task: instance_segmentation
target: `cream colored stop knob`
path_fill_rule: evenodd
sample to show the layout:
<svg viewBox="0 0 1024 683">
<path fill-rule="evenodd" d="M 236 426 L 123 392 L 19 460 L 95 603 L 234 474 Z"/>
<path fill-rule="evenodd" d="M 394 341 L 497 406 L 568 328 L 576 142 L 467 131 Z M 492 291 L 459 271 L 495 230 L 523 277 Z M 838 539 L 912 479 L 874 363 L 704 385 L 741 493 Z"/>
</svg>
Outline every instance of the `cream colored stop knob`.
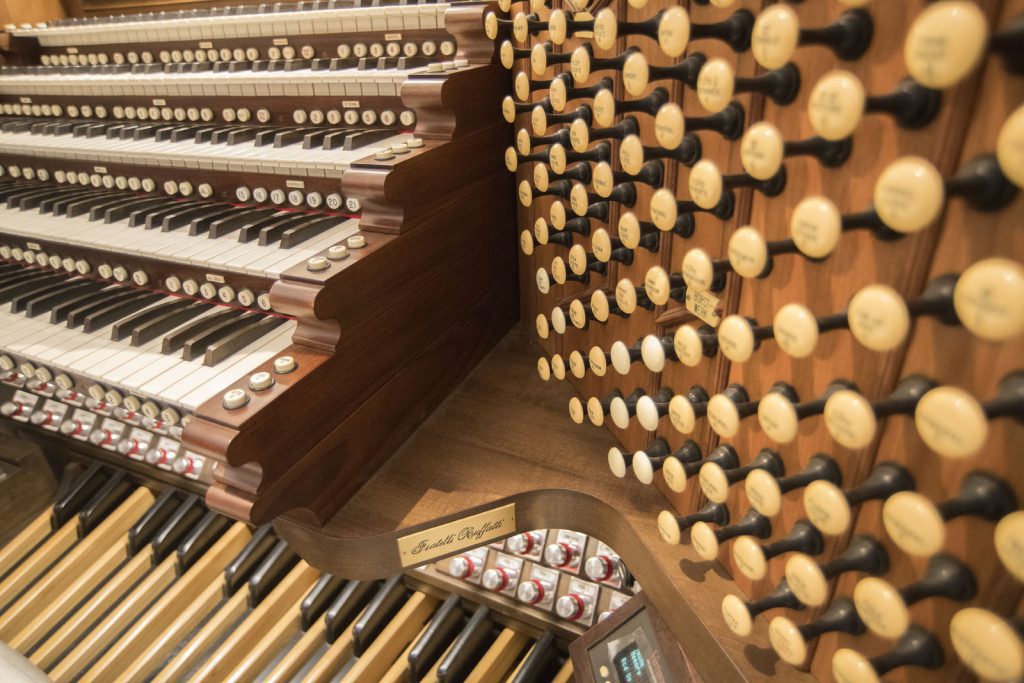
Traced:
<svg viewBox="0 0 1024 683">
<path fill-rule="evenodd" d="M 870 661 L 861 653 L 849 648 L 841 648 L 833 655 L 832 664 L 832 674 L 838 683 L 881 683 L 881 680 Z"/>
<path fill-rule="evenodd" d="M 808 111 L 811 126 L 818 135 L 828 140 L 841 140 L 851 135 L 857 127 L 864 113 L 867 97 L 862 83 L 853 73 L 843 70 L 835 70 L 826 74 L 816 83 L 809 96 Z"/>
<path fill-rule="evenodd" d="M 730 360 L 737 363 L 747 362 L 751 357 L 756 347 L 757 342 L 752 324 L 744 317 L 734 314 L 723 319 L 718 328 L 718 336 L 719 348 L 723 354 Z"/>
<path fill-rule="evenodd" d="M 687 286 L 697 292 L 705 292 L 711 290 L 715 284 L 715 269 L 713 260 L 708 253 L 699 248 L 689 250 L 684 256 L 681 267 L 683 278 Z"/>
<path fill-rule="evenodd" d="M 787 582 L 799 600 L 807 606 L 822 606 L 828 598 L 828 580 L 818 564 L 808 555 L 801 553 L 797 553 L 790 557 L 785 566 L 785 575 Z"/>
<path fill-rule="evenodd" d="M 559 45 L 563 44 L 567 37 L 568 33 L 567 18 L 565 12 L 560 9 L 553 9 L 548 18 L 548 34 L 552 44 Z M 538 44 L 534 49 L 538 47 L 543 47 Z M 543 72 L 543 68 L 538 73 Z"/>
<path fill-rule="evenodd" d="M 984 444 L 988 433 L 988 420 L 982 407 L 975 398 L 962 389 L 950 386 L 941 386 L 926 392 L 915 407 L 914 419 L 918 434 L 933 451 L 948 458 L 966 458 L 978 452 Z"/>
<path fill-rule="evenodd" d="M 960 659 L 969 669 L 985 680 L 998 681 L 1017 681 L 1024 675 L 1024 644 L 1020 635 L 1002 616 L 977 607 L 968 607 L 955 614 L 950 623 L 950 634 L 952 645 Z"/>
<path fill-rule="evenodd" d="M 918 493 L 910 491 L 900 491 L 889 497 L 883 507 L 883 521 L 890 538 L 903 550 L 913 556 L 928 557 L 942 550 L 945 539 L 945 523 L 938 509 L 929 499 Z"/>
<path fill-rule="evenodd" d="M 607 372 L 607 357 L 604 351 L 599 346 L 593 346 L 588 353 L 588 357 L 589 365 L 593 373 L 599 377 L 603 377 Z"/>
<path fill-rule="evenodd" d="M 644 284 L 645 291 L 650 301 L 656 305 L 663 305 L 667 303 L 670 297 L 671 287 L 671 282 L 669 274 L 659 266 L 654 266 L 646 272 Z"/>
<path fill-rule="evenodd" d="M 600 400 L 596 397 L 592 397 L 587 400 L 586 409 L 587 417 L 594 426 L 603 426 L 604 422 L 605 410 Z"/>
<path fill-rule="evenodd" d="M 919 82 L 928 87 L 940 89 L 955 85 L 977 66 L 984 54 L 988 38 L 988 25 L 981 8 L 973 2 L 963 1 L 933 2 L 916 17 L 907 33 L 904 44 L 904 58 L 908 72 Z"/>
<path fill-rule="evenodd" d="M 559 307 L 554 307 L 550 316 L 551 323 L 551 327 L 558 335 L 564 335 L 567 328 L 567 321 L 564 311 Z"/>
<path fill-rule="evenodd" d="M 823 258 L 832 253 L 838 244 L 842 231 L 842 217 L 836 205 L 825 197 L 816 196 L 805 198 L 795 207 L 790 223 L 790 235 L 800 252 L 811 258 Z"/>
<path fill-rule="evenodd" d="M 932 163 L 921 157 L 908 156 L 898 159 L 885 168 L 876 181 L 873 198 L 876 211 L 883 222 L 897 232 L 910 233 L 923 230 L 937 219 L 945 201 L 944 180 Z"/>
<path fill-rule="evenodd" d="M 734 563 L 744 575 L 753 580 L 759 580 L 767 574 L 767 561 L 761 547 L 753 536 L 742 536 L 735 541 L 732 548 L 732 552 Z"/>
<path fill-rule="evenodd" d="M 735 436 L 739 430 L 741 416 L 735 402 L 723 394 L 717 394 L 709 400 L 707 408 L 707 416 L 713 430 L 720 436 L 724 438 L 730 438 Z"/>
<path fill-rule="evenodd" d="M 548 338 L 550 334 L 550 326 L 547 318 L 543 313 L 536 315 L 535 324 L 535 329 L 539 338 L 544 339 Z"/>
<path fill-rule="evenodd" d="M 594 96 L 593 107 L 594 119 L 597 124 L 606 127 L 610 126 L 614 123 L 614 119 L 616 115 L 616 105 L 614 95 L 610 89 L 603 88 Z"/>
<path fill-rule="evenodd" d="M 790 61 L 799 44 L 800 32 L 799 20 L 795 11 L 787 5 L 780 4 L 771 6 L 760 13 L 755 21 L 751 37 L 751 51 L 758 64 L 768 70 L 780 68 Z"/>
<path fill-rule="evenodd" d="M 635 97 L 641 96 L 649 83 L 649 66 L 646 58 L 641 51 L 637 51 L 630 54 L 626 59 L 623 65 L 622 72 L 622 77 L 625 89 L 627 93 Z"/>
<path fill-rule="evenodd" d="M 589 364 L 580 351 L 574 349 L 569 356 L 569 369 L 573 376 L 581 380 L 586 374 L 586 370 Z"/>
<path fill-rule="evenodd" d="M 735 87 L 735 73 L 733 68 L 726 60 L 719 58 L 714 58 L 705 63 L 698 74 L 697 87 L 698 99 L 703 107 L 712 113 L 716 113 L 725 109 L 732 99 Z"/>
<path fill-rule="evenodd" d="M 497 15 L 493 12 L 489 12 L 485 15 L 484 22 L 485 34 L 488 39 L 493 40 L 497 38 L 499 25 Z"/>
<path fill-rule="evenodd" d="M 551 377 L 551 368 L 549 360 L 544 357 L 540 357 L 537 362 L 537 366 L 538 374 L 542 381 L 548 382 Z"/>
<path fill-rule="evenodd" d="M 832 482 L 823 480 L 812 481 L 805 489 L 802 502 L 805 512 L 811 523 L 823 533 L 830 536 L 838 536 L 849 528 L 852 518 L 852 514 L 849 503 L 841 489 Z"/>
<path fill-rule="evenodd" d="M 753 508 L 762 514 L 770 517 L 778 514 L 781 509 L 782 499 L 782 493 L 776 476 L 764 469 L 754 469 L 747 477 L 744 483 L 746 495 Z"/>
<path fill-rule="evenodd" d="M 823 414 L 826 427 L 834 440 L 846 447 L 852 449 L 863 448 L 871 442 L 877 430 L 877 420 L 871 405 L 865 398 L 855 391 L 843 389 L 834 393 L 826 401 Z"/>
<path fill-rule="evenodd" d="M 683 54 L 689 42 L 691 31 L 691 24 L 687 11 L 678 5 L 674 5 L 664 12 L 658 26 L 658 43 L 663 52 L 670 57 L 678 57 Z"/>
<path fill-rule="evenodd" d="M 679 525 L 676 520 L 675 514 L 669 510 L 662 510 L 658 515 L 657 522 L 659 533 L 665 542 L 672 545 L 678 545 L 681 539 L 681 535 Z"/>
<path fill-rule="evenodd" d="M 793 404 L 782 392 L 770 391 L 758 403 L 758 422 L 768 437 L 779 443 L 785 444 L 794 441 L 797 435 L 799 422 L 799 417 Z"/>
<path fill-rule="evenodd" d="M 668 413 L 672 424 L 675 429 L 681 433 L 685 434 L 689 434 L 694 431 L 697 416 L 692 403 L 686 396 L 681 395 L 677 395 L 670 398 Z"/>
<path fill-rule="evenodd" d="M 660 107 L 655 117 L 655 136 L 659 146 L 668 149 L 675 149 L 682 143 L 685 133 L 685 120 L 681 107 L 674 103 L 668 103 Z"/>
<path fill-rule="evenodd" d="M 620 216 L 618 223 L 617 230 L 619 238 L 624 246 L 630 249 L 637 249 L 644 234 L 639 221 L 634 213 L 630 211 L 625 211 Z"/>
<path fill-rule="evenodd" d="M 586 413 L 581 400 L 575 396 L 569 399 L 569 411 L 570 419 L 576 424 L 583 424 Z"/>
<path fill-rule="evenodd" d="M 567 164 L 567 158 L 565 148 L 559 143 L 555 143 L 549 148 L 548 155 L 549 165 L 552 171 L 557 174 L 561 174 L 565 172 Z"/>
<path fill-rule="evenodd" d="M 677 356 L 682 363 L 689 367 L 696 367 L 704 357 L 704 341 L 696 329 L 689 325 L 681 325 L 675 332 L 673 336 L 673 345 Z"/>
<path fill-rule="evenodd" d="M 1002 258 L 991 258 L 977 262 L 966 269 L 958 278 L 953 297 L 954 308 L 963 325 L 976 336 L 991 341 L 1003 341 L 1019 337 L 1024 331 L 1024 268 L 1017 262 Z"/>
<path fill-rule="evenodd" d="M 607 294 L 602 290 L 596 290 L 592 295 L 590 301 L 590 309 L 595 319 L 600 322 L 607 322 L 610 315 L 610 303 Z"/>
<path fill-rule="evenodd" d="M 819 337 L 819 330 L 816 318 L 806 307 L 795 303 L 789 303 L 778 310 L 773 320 L 773 328 L 775 340 L 783 351 L 788 355 L 795 358 L 806 358 L 812 354 L 817 345 Z"/>
<path fill-rule="evenodd" d="M 908 334 L 911 320 L 909 311 L 903 298 L 893 289 L 885 285 L 876 284 L 868 286 L 858 291 L 850 300 L 847 313 L 850 331 L 859 343 L 873 351 L 886 351 L 894 349 L 901 344 Z"/>
<path fill-rule="evenodd" d="M 660 188 L 652 194 L 649 206 L 652 221 L 657 228 L 663 231 L 670 231 L 674 228 L 676 220 L 678 216 L 678 203 L 672 191 L 665 188 Z"/>
<path fill-rule="evenodd" d="M 750 635 L 753 629 L 753 619 L 751 618 L 749 609 L 742 599 L 734 594 L 730 594 L 723 599 L 721 607 L 723 618 L 731 631 L 737 635 L 744 637 Z"/>
<path fill-rule="evenodd" d="M 1011 513 L 1003 517 L 996 526 L 994 538 L 996 552 L 1004 567 L 1015 577 L 1020 581 L 1024 581 L 1024 510 Z"/>
<path fill-rule="evenodd" d="M 728 255 L 730 264 L 735 273 L 745 278 L 756 278 L 763 275 L 769 263 L 769 253 L 767 244 L 763 236 L 754 228 L 750 226 L 743 226 L 736 230 L 731 237 L 728 244 Z"/>
<path fill-rule="evenodd" d="M 796 624 L 786 617 L 774 617 L 769 625 L 769 637 L 773 648 L 782 660 L 794 666 L 800 666 L 806 661 L 808 654 L 807 643 Z"/>
<path fill-rule="evenodd" d="M 1011 114 L 1001 128 L 996 145 L 996 155 L 1001 170 L 1008 179 L 1020 188 L 1024 188 L 1024 104 Z"/>
<path fill-rule="evenodd" d="M 568 272 L 567 271 L 565 261 L 559 255 L 553 259 L 551 267 L 551 275 L 557 284 L 562 285 L 567 281 Z"/>
<path fill-rule="evenodd" d="M 858 614 L 871 631 L 886 638 L 895 639 L 904 633 L 910 624 L 909 612 L 906 604 L 897 589 L 887 581 L 876 577 L 865 577 L 855 587 L 853 597 Z"/>
<path fill-rule="evenodd" d="M 716 164 L 712 160 L 705 159 L 696 163 L 690 171 L 688 182 L 689 193 L 694 202 L 701 208 L 709 210 L 715 208 L 721 199 L 724 189 L 722 176 Z"/>
<path fill-rule="evenodd" d="M 615 291 L 615 300 L 619 308 L 624 314 L 629 315 L 633 313 L 638 308 L 637 287 L 627 278 L 623 278 L 617 283 Z"/>
<path fill-rule="evenodd" d="M 552 81 L 548 91 L 548 97 L 553 111 L 558 112 L 563 111 L 567 103 L 568 96 L 567 85 L 565 81 L 561 78 L 557 78 Z"/>
<path fill-rule="evenodd" d="M 784 141 L 781 133 L 776 126 L 767 122 L 760 122 L 750 127 L 744 135 L 742 140 L 740 152 L 741 162 L 747 173 L 758 180 L 766 180 L 776 175 L 782 166 L 785 154 Z"/>
<path fill-rule="evenodd" d="M 613 48 L 616 39 L 618 35 L 618 19 L 611 8 L 604 8 L 595 14 L 593 27 L 594 37 L 594 41 L 601 50 L 609 50 Z"/>
<path fill-rule="evenodd" d="M 638 135 L 626 135 L 619 146 L 619 163 L 622 164 L 622 170 L 631 175 L 639 174 L 644 164 L 644 146 Z"/>
<path fill-rule="evenodd" d="M 719 541 L 714 529 L 707 522 L 700 521 L 693 525 L 691 529 L 691 543 L 698 556 L 703 560 L 711 561 L 717 558 L 719 547 Z"/>
</svg>

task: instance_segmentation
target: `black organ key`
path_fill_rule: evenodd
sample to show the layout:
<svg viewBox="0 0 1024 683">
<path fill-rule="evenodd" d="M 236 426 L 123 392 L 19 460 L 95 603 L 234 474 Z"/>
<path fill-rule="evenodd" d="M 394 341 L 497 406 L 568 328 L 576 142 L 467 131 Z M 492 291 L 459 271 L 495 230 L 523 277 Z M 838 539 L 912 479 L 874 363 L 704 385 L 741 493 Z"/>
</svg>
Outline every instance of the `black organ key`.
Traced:
<svg viewBox="0 0 1024 683">
<path fill-rule="evenodd" d="M 302 141 L 302 149 L 315 149 L 322 148 L 325 139 L 332 131 L 328 128 L 322 128 L 324 129 L 310 131 L 303 136 Z"/>
<path fill-rule="evenodd" d="M 171 313 L 175 313 L 190 308 L 197 312 L 207 308 L 187 299 L 179 299 L 175 298 L 158 305 L 137 312 L 119 320 L 112 326 L 111 339 L 117 341 L 131 337 L 146 324 L 151 323 Z"/>
<path fill-rule="evenodd" d="M 262 208 L 262 209 L 239 210 L 223 218 L 219 218 L 211 223 L 208 229 L 208 236 L 214 239 L 222 237 L 249 225 L 257 224 L 261 221 L 280 213 L 277 209 Z"/>
<path fill-rule="evenodd" d="M 224 570 L 224 581 L 227 592 L 232 594 L 248 581 L 253 572 L 261 565 L 278 543 L 272 526 L 268 524 L 257 528 L 243 548 L 232 560 Z"/>
<path fill-rule="evenodd" d="M 23 211 L 37 208 L 45 199 L 56 198 L 64 194 L 53 188 L 44 188 L 28 195 L 21 195 L 11 199 L 8 203 L 8 208 L 17 208 Z"/>
<path fill-rule="evenodd" d="M 258 244 L 263 247 L 280 240 L 285 231 L 300 225 L 304 222 L 310 220 L 310 214 L 287 212 L 286 214 L 272 219 L 264 223 L 260 226 L 242 230 L 239 236 L 239 242 L 249 242 L 258 237 Z"/>
<path fill-rule="evenodd" d="M 88 304 L 97 303 L 101 302 L 109 296 L 118 292 L 118 287 L 105 287 L 96 291 L 79 294 L 51 308 L 50 313 L 50 324 L 56 324 L 65 322 L 70 312 Z"/>
<path fill-rule="evenodd" d="M 185 208 L 177 212 L 165 215 L 161 223 L 160 229 L 165 232 L 171 231 L 191 225 L 194 220 L 210 216 L 222 216 L 236 209 L 230 205 L 222 204 L 204 204 Z"/>
<path fill-rule="evenodd" d="M 112 475 L 82 509 L 78 514 L 78 521 L 79 537 L 85 537 L 94 529 L 135 490 L 136 486 L 127 479 L 127 474 L 122 471 L 117 471 Z"/>
<path fill-rule="evenodd" d="M 80 293 L 88 291 L 96 291 L 105 285 L 91 280 L 65 280 L 55 282 L 45 288 L 14 297 L 11 301 L 11 313 L 25 312 L 29 318 L 44 312 L 61 301 L 65 301 Z"/>
<path fill-rule="evenodd" d="M 60 284 L 66 280 L 62 276 L 38 271 L 34 271 L 30 277 L 0 287 L 0 303 L 6 303 L 21 295 L 39 292 L 40 293 L 48 291 L 51 285 Z"/>
<path fill-rule="evenodd" d="M 93 208 L 99 209 L 106 206 L 120 202 L 124 199 L 123 195 L 116 193 L 105 193 L 76 201 L 67 205 L 64 214 L 67 217 L 72 218 L 86 214 L 90 214 Z"/>
<path fill-rule="evenodd" d="M 489 608 L 482 605 L 477 608 L 444 657 L 438 667 L 438 679 L 443 680 L 464 680 L 474 666 L 476 662 L 493 638 L 494 626 Z"/>
<path fill-rule="evenodd" d="M 82 508 L 104 485 L 112 475 L 112 471 L 99 464 L 93 464 L 74 480 L 60 494 L 51 511 L 51 528 L 57 530 L 79 513 Z"/>
<path fill-rule="evenodd" d="M 168 354 L 183 348 L 188 341 L 198 338 L 207 331 L 214 329 L 223 324 L 231 322 L 246 314 L 242 310 L 230 309 L 229 310 L 219 311 L 191 322 L 165 336 L 162 345 L 162 353 Z"/>
<path fill-rule="evenodd" d="M 319 132 L 317 129 L 303 128 L 296 128 L 290 130 L 278 132 L 274 138 L 273 146 L 276 148 L 281 148 L 302 142 L 307 134 Z"/>
<path fill-rule="evenodd" d="M 427 674 L 459 632 L 465 622 L 460 597 L 452 593 L 437 610 L 420 637 L 413 645 L 408 656 L 409 668 L 414 680 L 418 680 Z"/>
<path fill-rule="evenodd" d="M 355 150 L 385 139 L 391 136 L 391 132 L 387 130 L 364 130 L 366 131 L 347 132 L 344 139 L 343 149 L 347 151 Z M 325 150 L 327 148 L 325 139 Z"/>
<path fill-rule="evenodd" d="M 326 642 L 332 643 L 340 636 L 352 621 L 374 597 L 378 590 L 380 584 L 364 581 L 350 581 L 330 605 L 327 609 L 324 617 L 325 621 Z"/>
<path fill-rule="evenodd" d="M 318 218 L 312 217 L 310 221 L 290 228 L 285 230 L 281 237 L 280 247 L 287 249 L 296 246 L 307 240 L 331 229 L 341 224 L 346 219 L 332 216 Z"/>
<path fill-rule="evenodd" d="M 298 555 L 283 541 L 279 540 L 249 578 L 247 584 L 249 589 L 248 600 L 250 608 L 255 608 L 276 586 L 284 577 L 299 561 Z"/>
<path fill-rule="evenodd" d="M 133 555 L 143 548 L 167 522 L 173 514 L 182 504 L 181 494 L 173 488 L 168 488 L 159 495 L 154 502 L 130 528 L 128 532 L 128 542 L 129 552 Z"/>
<path fill-rule="evenodd" d="M 67 326 L 72 328 L 84 324 L 95 313 L 106 313 L 122 305 L 130 306 L 137 301 L 154 301 L 161 296 L 148 292 L 118 287 L 111 290 L 103 290 L 104 298 L 86 303 L 68 312 L 67 317 Z"/>
<path fill-rule="evenodd" d="M 204 365 L 213 366 L 226 359 L 284 323 L 285 319 L 275 316 L 265 316 L 258 314 L 253 314 L 257 319 L 249 319 L 249 324 L 244 327 L 224 330 L 218 339 L 210 340 L 212 333 L 194 346 L 204 357 Z M 186 344 L 186 356 L 195 353 Z M 206 351 L 201 351 L 203 346 L 207 346 Z M 186 361 L 193 358 L 186 357 Z"/>
<path fill-rule="evenodd" d="M 187 536 L 175 550 L 177 563 L 179 567 L 179 575 L 184 573 L 189 568 L 226 532 L 231 523 L 229 518 L 209 510 L 189 531 Z"/>
<path fill-rule="evenodd" d="M 128 196 L 120 195 L 118 196 L 112 196 L 101 201 L 91 205 L 88 210 L 88 219 L 91 221 L 97 221 L 104 217 L 107 211 L 111 209 L 115 209 L 127 205 L 136 204 L 139 198 Z"/>
<path fill-rule="evenodd" d="M 165 217 L 173 215 L 177 212 L 193 208 L 208 206 L 205 202 L 175 200 L 168 203 L 167 206 L 156 208 L 148 212 L 145 219 L 145 229 L 149 230 L 161 227 Z"/>
<path fill-rule="evenodd" d="M 166 202 L 165 198 L 156 198 L 134 197 L 121 204 L 107 209 L 102 213 L 103 221 L 108 224 L 121 221 L 129 217 L 137 211 L 142 211 L 148 208 L 157 206 Z"/>
<path fill-rule="evenodd" d="M 162 561 L 171 555 L 197 527 L 206 513 L 205 507 L 197 496 L 189 496 L 172 510 L 170 518 L 156 533 L 149 542 L 156 563 Z"/>
<path fill-rule="evenodd" d="M 352 627 L 354 646 L 357 655 L 361 655 L 380 633 L 406 600 L 407 591 L 400 575 L 387 579 L 367 605 L 365 610 Z"/>
<path fill-rule="evenodd" d="M 126 301 L 117 302 L 93 312 L 84 317 L 83 328 L 84 333 L 90 333 L 115 322 L 123 317 L 134 313 L 162 299 L 162 295 L 155 293 L 149 293 L 145 296 L 138 296 Z"/>
<path fill-rule="evenodd" d="M 320 618 L 349 582 L 345 580 L 324 572 L 300 603 L 300 618 L 303 631 L 308 630 Z"/>
</svg>

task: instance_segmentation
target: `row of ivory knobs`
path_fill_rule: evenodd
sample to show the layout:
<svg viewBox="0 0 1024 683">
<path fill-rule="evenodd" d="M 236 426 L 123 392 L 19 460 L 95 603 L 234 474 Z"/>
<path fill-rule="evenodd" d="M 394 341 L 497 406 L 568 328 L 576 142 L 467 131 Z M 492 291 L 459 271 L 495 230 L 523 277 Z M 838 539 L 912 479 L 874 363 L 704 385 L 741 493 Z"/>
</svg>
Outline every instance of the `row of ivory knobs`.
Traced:
<svg viewBox="0 0 1024 683">
<path fill-rule="evenodd" d="M 317 56 L 317 50 L 311 45 L 303 45 L 297 48 L 289 45 L 280 46 L 272 45 L 263 50 L 257 47 L 186 49 L 161 50 L 155 55 L 150 51 L 115 52 L 44 54 L 40 56 L 40 63 L 45 66 L 92 65 L 119 64 L 181 63 L 229 61 L 255 61 L 262 58 L 271 60 L 303 58 L 312 59 Z M 429 57 L 439 53 L 447 57 L 455 54 L 456 47 L 453 41 L 447 40 L 439 43 L 430 40 L 419 43 L 404 42 L 338 44 L 336 54 L 342 58 L 415 56 L 419 54 Z"/>
</svg>

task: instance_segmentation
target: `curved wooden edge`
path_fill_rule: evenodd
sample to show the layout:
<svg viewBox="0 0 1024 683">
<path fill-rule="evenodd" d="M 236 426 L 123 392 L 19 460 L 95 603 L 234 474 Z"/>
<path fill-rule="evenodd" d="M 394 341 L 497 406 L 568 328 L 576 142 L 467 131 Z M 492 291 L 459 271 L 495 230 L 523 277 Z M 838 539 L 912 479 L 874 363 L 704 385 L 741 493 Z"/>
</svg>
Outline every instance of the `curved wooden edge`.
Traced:
<svg viewBox="0 0 1024 683">
<path fill-rule="evenodd" d="M 483 19 L 488 11 L 499 11 L 495 2 L 486 3 L 458 5 L 449 8 L 445 13 L 444 21 L 446 30 L 455 37 L 458 50 L 457 57 L 469 60 L 471 64 L 494 62 L 496 58 L 495 42 L 488 39 L 483 30 Z"/>
</svg>

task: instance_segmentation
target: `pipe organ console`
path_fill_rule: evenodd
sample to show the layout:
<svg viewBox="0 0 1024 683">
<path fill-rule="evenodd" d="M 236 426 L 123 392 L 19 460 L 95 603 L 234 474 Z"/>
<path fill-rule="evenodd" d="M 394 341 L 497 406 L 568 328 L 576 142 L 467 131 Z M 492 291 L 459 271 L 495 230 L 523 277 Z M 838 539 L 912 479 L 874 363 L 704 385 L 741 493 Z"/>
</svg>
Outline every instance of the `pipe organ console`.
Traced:
<svg viewBox="0 0 1024 683">
<path fill-rule="evenodd" d="M 7 27 L 0 78 L 0 342 L 0 414 L 11 444 L 27 453 L 40 447 L 62 480 L 57 494 L 22 495 L 40 515 L 0 530 L 0 642 L 13 667 L 57 680 L 632 681 L 942 682 L 1024 681 L 1024 471 L 1013 455 L 1024 434 L 1024 0 L 590 0 L 497 0 L 493 3 L 320 0 L 57 20 Z M 12 498 L 42 471 L 0 447 L 0 489 Z"/>
</svg>

